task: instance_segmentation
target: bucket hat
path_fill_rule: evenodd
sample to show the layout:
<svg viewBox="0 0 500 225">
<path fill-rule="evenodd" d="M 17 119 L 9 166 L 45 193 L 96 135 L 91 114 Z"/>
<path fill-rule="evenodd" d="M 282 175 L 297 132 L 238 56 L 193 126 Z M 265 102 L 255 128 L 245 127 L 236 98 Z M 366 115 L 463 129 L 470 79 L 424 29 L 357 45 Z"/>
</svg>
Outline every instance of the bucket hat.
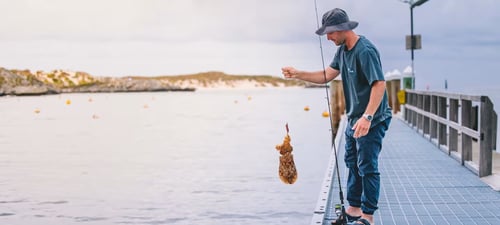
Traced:
<svg viewBox="0 0 500 225">
<path fill-rule="evenodd" d="M 350 21 L 347 14 L 344 10 L 337 8 L 335 8 L 325 13 L 322 18 L 322 25 L 316 32 L 316 34 L 321 35 L 337 31 L 350 30 L 354 29 L 358 26 L 358 22 L 354 21 Z"/>
</svg>

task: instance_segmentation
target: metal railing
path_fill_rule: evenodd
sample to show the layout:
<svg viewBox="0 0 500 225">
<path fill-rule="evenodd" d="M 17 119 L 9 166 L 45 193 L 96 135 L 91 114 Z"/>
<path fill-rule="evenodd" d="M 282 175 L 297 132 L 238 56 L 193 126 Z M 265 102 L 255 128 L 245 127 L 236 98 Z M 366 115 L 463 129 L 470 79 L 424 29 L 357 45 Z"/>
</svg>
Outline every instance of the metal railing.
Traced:
<svg viewBox="0 0 500 225">
<path fill-rule="evenodd" d="M 406 90 L 406 101 L 403 112 L 405 121 L 427 137 L 441 149 L 480 177 L 488 176 L 492 174 L 492 151 L 496 148 L 497 126 L 497 115 L 493 107 L 491 100 L 486 96 L 478 96 L 424 91 Z M 473 160 L 473 156 L 478 157 Z"/>
</svg>

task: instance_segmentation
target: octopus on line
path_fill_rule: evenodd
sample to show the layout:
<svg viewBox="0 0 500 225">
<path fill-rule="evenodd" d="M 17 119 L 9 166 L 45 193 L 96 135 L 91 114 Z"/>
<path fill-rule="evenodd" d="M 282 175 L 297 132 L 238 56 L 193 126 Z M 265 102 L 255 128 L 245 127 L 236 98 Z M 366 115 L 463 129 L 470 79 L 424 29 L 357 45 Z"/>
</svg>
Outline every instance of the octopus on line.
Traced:
<svg viewBox="0 0 500 225">
<path fill-rule="evenodd" d="M 293 148 L 290 143 L 291 139 L 289 135 L 289 133 L 288 124 L 285 125 L 287 133 L 284 139 L 282 144 L 275 147 L 280 153 L 279 175 L 281 181 L 287 184 L 292 184 L 296 181 L 298 176 L 297 172 L 293 158 L 293 153 L 292 155 Z"/>
</svg>

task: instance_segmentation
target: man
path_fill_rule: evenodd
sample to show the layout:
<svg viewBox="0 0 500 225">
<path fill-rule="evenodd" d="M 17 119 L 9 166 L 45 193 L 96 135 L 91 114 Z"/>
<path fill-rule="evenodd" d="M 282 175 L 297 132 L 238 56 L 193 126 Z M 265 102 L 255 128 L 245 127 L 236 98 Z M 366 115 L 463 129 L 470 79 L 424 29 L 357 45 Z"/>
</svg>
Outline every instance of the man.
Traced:
<svg viewBox="0 0 500 225">
<path fill-rule="evenodd" d="M 282 74 L 287 78 L 294 78 L 315 83 L 326 83 L 332 80 L 340 74 L 342 78 L 348 123 L 345 133 L 345 162 L 349 170 L 347 185 L 347 200 L 349 204 L 346 210 L 347 218 L 351 224 L 374 225 L 373 215 L 377 208 L 380 190 L 380 174 L 378 170 L 378 158 L 382 145 L 382 140 L 389 126 L 392 116 L 391 110 L 388 105 L 385 82 L 381 66 L 379 53 L 375 46 L 363 36 L 357 35 L 353 30 L 359 24 L 354 21 L 350 21 L 345 11 L 341 9 L 336 8 L 323 14 L 322 25 L 315 33 L 319 35 L 327 34 L 327 39 L 339 46 L 330 66 L 321 71 L 311 72 L 298 70 L 292 67 L 282 67 Z"/>
</svg>

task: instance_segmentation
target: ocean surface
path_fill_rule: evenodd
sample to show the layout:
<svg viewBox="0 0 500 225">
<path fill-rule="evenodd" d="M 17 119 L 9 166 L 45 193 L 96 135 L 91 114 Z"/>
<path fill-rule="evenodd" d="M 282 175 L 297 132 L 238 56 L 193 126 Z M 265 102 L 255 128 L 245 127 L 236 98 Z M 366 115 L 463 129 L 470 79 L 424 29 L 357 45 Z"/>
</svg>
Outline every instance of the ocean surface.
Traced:
<svg viewBox="0 0 500 225">
<path fill-rule="evenodd" d="M 329 118 L 322 117 L 322 112 L 327 109 L 325 89 L 282 88 L 278 89 L 212 90 L 190 92 L 90 94 L 69 94 L 29 97 L 0 97 L 0 224 L 12 225 L 127 224 L 203 224 L 207 225 L 310 224 L 331 149 Z M 274 147 L 283 142 L 285 123 L 289 124 L 293 152 L 299 176 L 295 185 L 282 184 L 278 177 L 279 154 Z M 307 106 L 311 111 L 303 110 Z"/>
</svg>

